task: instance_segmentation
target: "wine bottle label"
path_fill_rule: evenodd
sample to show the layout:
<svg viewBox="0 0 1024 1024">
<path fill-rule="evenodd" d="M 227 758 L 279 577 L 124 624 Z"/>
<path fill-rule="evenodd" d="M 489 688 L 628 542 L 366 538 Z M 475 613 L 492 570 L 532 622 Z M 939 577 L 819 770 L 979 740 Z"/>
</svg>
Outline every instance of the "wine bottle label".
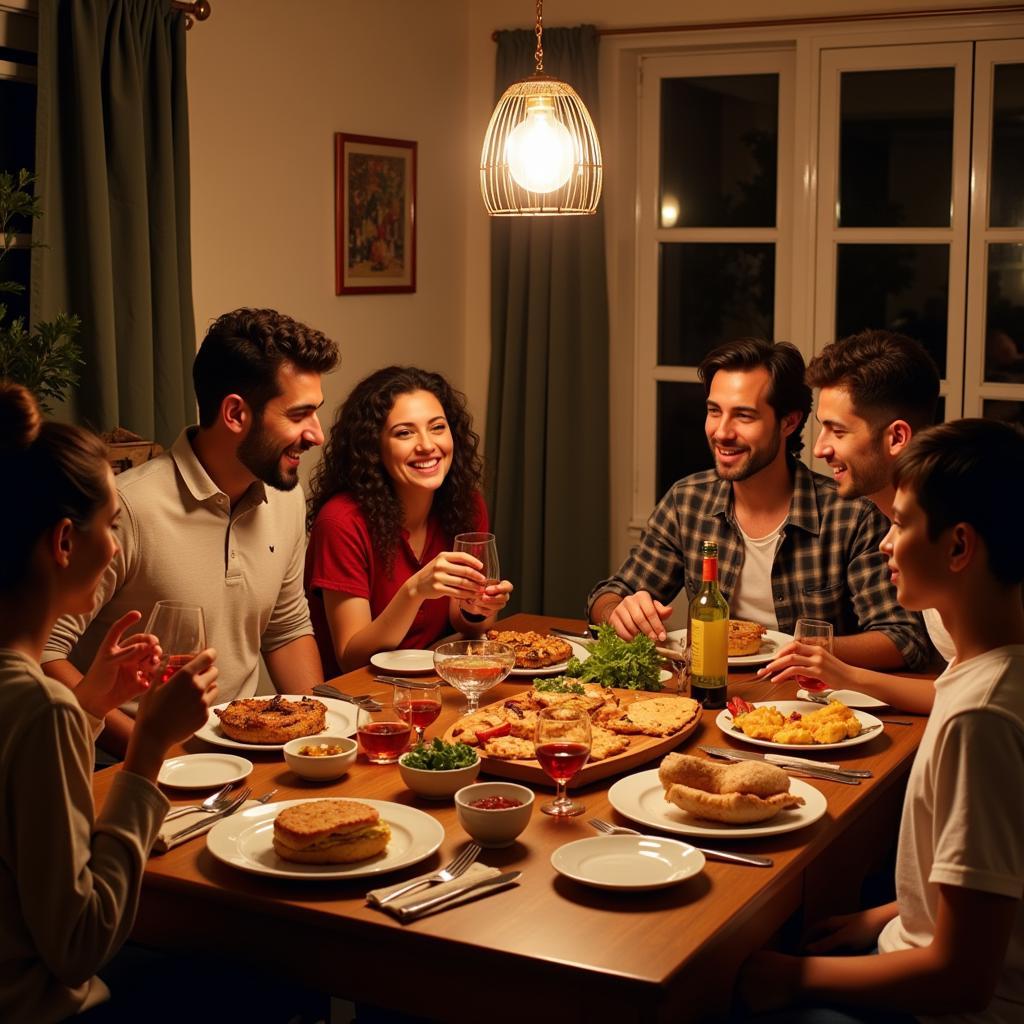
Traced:
<svg viewBox="0 0 1024 1024">
<path fill-rule="evenodd" d="M 728 670 L 728 636 L 729 624 L 728 619 L 708 622 L 697 619 L 690 619 L 690 626 L 692 633 L 691 645 L 692 673 L 693 677 L 726 677 Z"/>
</svg>

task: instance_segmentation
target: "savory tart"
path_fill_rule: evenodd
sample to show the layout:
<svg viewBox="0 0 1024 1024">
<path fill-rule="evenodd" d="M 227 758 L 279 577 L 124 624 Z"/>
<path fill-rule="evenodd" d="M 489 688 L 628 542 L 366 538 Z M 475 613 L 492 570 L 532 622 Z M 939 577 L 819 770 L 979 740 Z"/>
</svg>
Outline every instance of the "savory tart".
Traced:
<svg viewBox="0 0 1024 1024">
<path fill-rule="evenodd" d="M 762 637 L 766 632 L 766 628 L 752 621 L 745 620 L 729 619 L 728 656 L 732 657 L 758 654 L 760 649 Z"/>
<path fill-rule="evenodd" d="M 492 629 L 487 632 L 487 638 L 511 646 L 515 652 L 515 669 L 536 669 L 549 667 L 567 661 L 572 654 L 572 647 L 568 642 L 560 638 L 531 631 L 497 630 Z"/>
<path fill-rule="evenodd" d="M 324 731 L 327 707 L 321 701 L 308 697 L 290 700 L 278 695 L 268 699 L 251 698 L 232 701 L 223 709 L 213 709 L 220 720 L 221 728 L 225 735 L 237 741 L 258 744 L 279 744 L 298 737 L 314 735 Z"/>
</svg>

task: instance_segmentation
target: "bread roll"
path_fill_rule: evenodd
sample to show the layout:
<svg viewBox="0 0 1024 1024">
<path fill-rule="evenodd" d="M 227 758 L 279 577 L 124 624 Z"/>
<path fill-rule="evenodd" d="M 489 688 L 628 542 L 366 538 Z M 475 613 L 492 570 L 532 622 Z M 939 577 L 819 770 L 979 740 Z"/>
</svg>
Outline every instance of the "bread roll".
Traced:
<svg viewBox="0 0 1024 1024">
<path fill-rule="evenodd" d="M 281 811 L 274 822 L 273 845 L 276 853 L 285 860 L 304 863 L 353 863 L 376 856 L 385 850 L 391 835 L 389 826 L 380 820 L 376 809 L 366 804 L 345 800 L 319 800 L 292 806 Z"/>
</svg>

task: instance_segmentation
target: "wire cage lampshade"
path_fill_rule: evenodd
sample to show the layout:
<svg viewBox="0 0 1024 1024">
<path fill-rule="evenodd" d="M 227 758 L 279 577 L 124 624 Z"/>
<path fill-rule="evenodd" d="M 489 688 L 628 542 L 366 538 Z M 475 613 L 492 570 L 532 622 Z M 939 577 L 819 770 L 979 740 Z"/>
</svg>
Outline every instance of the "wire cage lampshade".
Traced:
<svg viewBox="0 0 1024 1024">
<path fill-rule="evenodd" d="M 535 33 L 537 37 L 536 73 L 511 85 L 500 99 L 490 119 L 481 154 L 481 190 L 488 213 L 493 216 L 583 215 L 596 213 L 602 187 L 602 158 L 598 135 L 587 108 L 575 90 L 565 82 L 543 74 L 542 23 L 542 0 L 538 0 Z"/>
</svg>

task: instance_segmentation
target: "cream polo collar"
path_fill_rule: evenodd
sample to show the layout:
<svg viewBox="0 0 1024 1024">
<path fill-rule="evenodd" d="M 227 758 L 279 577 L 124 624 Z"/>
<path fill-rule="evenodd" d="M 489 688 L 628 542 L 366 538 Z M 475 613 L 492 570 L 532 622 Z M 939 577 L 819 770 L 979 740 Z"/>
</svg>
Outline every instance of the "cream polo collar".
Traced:
<svg viewBox="0 0 1024 1024">
<path fill-rule="evenodd" d="M 184 429 L 170 448 L 170 454 L 185 484 L 196 501 L 201 502 L 220 497 L 226 497 L 213 481 L 198 459 L 192 447 L 191 440 L 199 428 L 194 425 Z M 245 497 L 253 504 L 267 501 L 265 484 L 257 480 L 249 489 Z"/>
</svg>

